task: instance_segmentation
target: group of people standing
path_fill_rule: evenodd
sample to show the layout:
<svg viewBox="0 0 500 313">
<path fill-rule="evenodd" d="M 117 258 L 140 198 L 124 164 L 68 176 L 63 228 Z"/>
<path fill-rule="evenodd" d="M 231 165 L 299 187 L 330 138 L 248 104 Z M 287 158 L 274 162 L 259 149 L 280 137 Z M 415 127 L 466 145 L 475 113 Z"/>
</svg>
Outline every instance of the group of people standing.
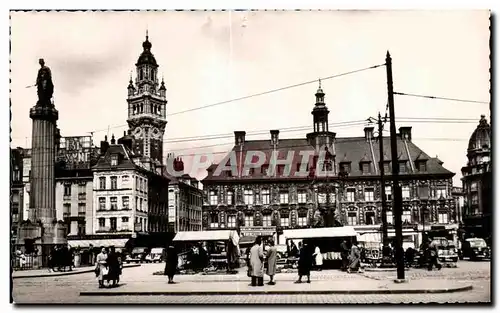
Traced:
<svg viewBox="0 0 500 313">
<path fill-rule="evenodd" d="M 120 280 L 120 276 L 122 273 L 122 260 L 121 256 L 115 251 L 115 247 L 112 246 L 108 248 L 102 247 L 101 252 L 97 255 L 96 259 L 96 263 L 95 272 L 99 284 L 99 288 L 105 288 L 104 282 L 107 281 L 108 286 L 116 287 Z M 110 285 L 110 281 L 112 284 Z"/>
<path fill-rule="evenodd" d="M 361 250 L 358 246 L 356 241 L 353 241 L 350 247 L 348 245 L 346 240 L 343 240 L 340 246 L 341 250 L 342 270 L 349 273 L 353 272 L 357 272 L 360 270 L 361 262 Z"/>
</svg>

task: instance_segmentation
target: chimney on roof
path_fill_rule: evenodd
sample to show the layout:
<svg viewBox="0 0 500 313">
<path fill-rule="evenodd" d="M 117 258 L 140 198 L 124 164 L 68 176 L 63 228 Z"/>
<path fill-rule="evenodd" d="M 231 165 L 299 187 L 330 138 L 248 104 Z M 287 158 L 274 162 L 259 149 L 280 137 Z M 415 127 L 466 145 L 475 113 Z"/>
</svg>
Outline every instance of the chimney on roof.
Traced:
<svg viewBox="0 0 500 313">
<path fill-rule="evenodd" d="M 113 146 L 116 142 L 115 137 L 114 138 L 114 134 L 112 134 L 111 143 Z"/>
<path fill-rule="evenodd" d="M 245 131 L 236 131 L 234 132 L 235 136 L 235 145 L 243 145 L 245 141 L 245 137 L 246 133 Z"/>
<path fill-rule="evenodd" d="M 374 136 L 374 127 L 368 126 L 370 127 L 365 127 L 364 129 L 365 139 L 368 141 L 373 140 Z"/>
<path fill-rule="evenodd" d="M 103 155 L 104 155 L 109 147 L 109 144 L 107 139 L 107 135 L 105 135 L 104 140 L 105 141 L 101 141 L 100 146 L 100 154 Z"/>
<path fill-rule="evenodd" d="M 411 131 L 412 127 L 404 126 L 406 127 L 400 127 L 399 129 L 399 133 L 401 138 L 406 140 L 411 141 L 412 136 Z"/>
<path fill-rule="evenodd" d="M 270 130 L 271 138 L 271 145 L 278 145 L 279 134 L 279 130 Z"/>
</svg>

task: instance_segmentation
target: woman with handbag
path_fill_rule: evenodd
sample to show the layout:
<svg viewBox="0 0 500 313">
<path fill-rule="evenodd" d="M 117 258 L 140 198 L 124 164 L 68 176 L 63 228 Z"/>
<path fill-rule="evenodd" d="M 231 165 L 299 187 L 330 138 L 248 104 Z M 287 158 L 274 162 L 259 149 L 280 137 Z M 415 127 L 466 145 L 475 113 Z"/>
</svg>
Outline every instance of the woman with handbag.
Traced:
<svg viewBox="0 0 500 313">
<path fill-rule="evenodd" d="M 108 274 L 107 261 L 107 255 L 106 250 L 103 246 L 101 250 L 101 251 L 102 252 L 97 255 L 96 262 L 96 270 L 95 268 L 96 275 L 98 279 L 99 284 L 99 288 L 103 288 L 104 286 L 104 276 Z"/>
</svg>

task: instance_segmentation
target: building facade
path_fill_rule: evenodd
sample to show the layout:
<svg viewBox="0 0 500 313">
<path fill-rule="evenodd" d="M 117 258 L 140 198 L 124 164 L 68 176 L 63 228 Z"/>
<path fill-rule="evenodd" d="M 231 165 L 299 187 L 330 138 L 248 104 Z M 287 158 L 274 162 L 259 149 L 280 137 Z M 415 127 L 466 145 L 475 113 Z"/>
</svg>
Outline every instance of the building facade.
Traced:
<svg viewBox="0 0 500 313">
<path fill-rule="evenodd" d="M 23 159 L 24 149 L 21 148 L 11 149 L 11 153 L 10 180 L 11 185 L 10 188 L 10 200 L 11 222 L 11 240 L 16 243 L 18 231 L 20 223 L 24 220 L 23 211 L 23 198 L 24 194 L 23 171 Z"/>
<path fill-rule="evenodd" d="M 168 210 L 169 210 L 168 217 L 169 231 L 176 233 L 180 231 L 202 231 L 202 206 L 203 192 L 200 188 L 198 180 L 186 174 L 182 174 L 184 170 L 184 164 L 182 159 L 169 154 L 167 158 L 167 162 L 172 162 L 174 170 L 180 174 L 177 176 L 168 175 L 170 180 L 168 194 L 169 201 Z"/>
<path fill-rule="evenodd" d="M 381 227 L 381 189 L 385 188 L 388 210 L 389 236 L 393 236 L 392 187 L 390 183 L 391 175 L 386 175 L 386 186 L 380 184 L 380 166 L 384 166 L 385 173 L 390 173 L 392 161 L 398 163 L 401 178 L 403 202 L 403 219 L 405 240 L 419 245 L 424 231 L 431 231 L 436 225 L 450 230 L 454 237 L 458 227 L 452 191 L 452 178 L 454 174 L 443 167 L 443 162 L 430 156 L 419 148 L 412 140 L 411 127 L 400 127 L 397 140 L 398 160 L 390 160 L 390 138 L 383 137 L 384 162 L 380 165 L 379 143 L 373 132 L 374 127 L 365 127 L 363 136 L 342 138 L 329 130 L 328 119 L 329 112 L 324 101 L 325 94 L 320 86 L 316 94 L 316 103 L 313 110 L 313 131 L 304 138 L 292 139 L 279 139 L 279 130 L 270 130 L 270 140 L 246 140 L 244 131 L 235 131 L 235 146 L 219 164 L 214 164 L 207 169 L 208 175 L 202 181 L 204 186 L 203 229 L 244 229 L 251 234 L 251 228 L 276 230 L 278 242 L 282 242 L 280 235 L 284 229 L 350 225 L 354 226 L 360 235 L 368 234 L 377 235 Z"/>
<path fill-rule="evenodd" d="M 484 115 L 482 115 L 479 124 L 472 134 L 469 141 L 467 152 L 467 164 L 462 169 L 462 175 L 463 189 L 465 200 L 463 215 L 464 232 L 467 237 L 480 237 L 485 239 L 491 244 L 492 224 L 492 174 L 491 151 L 491 128 Z"/>
</svg>

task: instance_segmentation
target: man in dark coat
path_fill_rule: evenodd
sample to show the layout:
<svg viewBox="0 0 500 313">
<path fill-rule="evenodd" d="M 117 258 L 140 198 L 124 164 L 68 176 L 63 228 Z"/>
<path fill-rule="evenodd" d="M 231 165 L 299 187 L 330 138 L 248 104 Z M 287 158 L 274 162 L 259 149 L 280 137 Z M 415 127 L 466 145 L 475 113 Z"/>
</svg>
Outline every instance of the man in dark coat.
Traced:
<svg viewBox="0 0 500 313">
<path fill-rule="evenodd" d="M 108 254 L 107 262 L 109 270 L 107 277 L 108 284 L 108 286 L 110 281 L 113 281 L 112 286 L 116 286 L 119 280 L 120 270 L 120 266 L 117 253 L 116 254 L 115 247 L 111 246 L 110 248 L 110 252 Z"/>
<path fill-rule="evenodd" d="M 168 284 L 172 284 L 176 283 L 173 280 L 175 274 L 177 270 L 178 262 L 178 257 L 177 252 L 172 243 L 167 249 L 166 265 L 165 268 L 164 275 L 168 276 Z"/>
<path fill-rule="evenodd" d="M 307 283 L 310 283 L 310 271 L 312 267 L 313 262 L 313 258 L 311 249 L 308 243 L 304 242 L 301 246 L 299 253 L 298 270 L 299 279 L 294 283 L 302 283 L 302 276 L 307 276 Z"/>
<path fill-rule="evenodd" d="M 347 244 L 346 240 L 343 240 L 340 246 L 341 250 L 342 267 L 342 271 L 346 271 L 348 266 L 348 260 L 349 250 L 350 250 Z"/>
</svg>

